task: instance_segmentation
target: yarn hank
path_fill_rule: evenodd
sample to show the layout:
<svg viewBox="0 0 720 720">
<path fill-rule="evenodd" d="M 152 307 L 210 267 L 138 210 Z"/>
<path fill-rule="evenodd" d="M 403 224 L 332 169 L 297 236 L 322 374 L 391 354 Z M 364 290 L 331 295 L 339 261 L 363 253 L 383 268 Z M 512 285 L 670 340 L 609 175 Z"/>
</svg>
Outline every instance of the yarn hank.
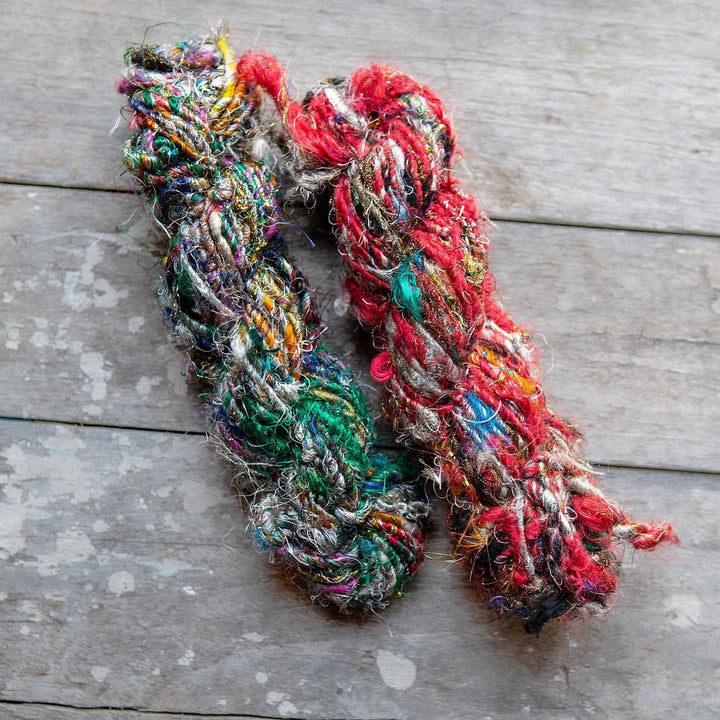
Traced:
<svg viewBox="0 0 720 720">
<path fill-rule="evenodd" d="M 580 434 L 549 410 L 539 379 L 537 349 L 494 297 L 495 281 L 488 268 L 488 220 L 454 177 L 450 165 L 458 152 L 454 132 L 443 104 L 435 92 L 398 71 L 377 65 L 357 70 L 350 78 L 331 80 L 314 88 L 301 104 L 290 99 L 283 69 L 270 57 L 247 52 L 238 63 L 238 77 L 252 86 L 263 87 L 275 103 L 293 147 L 297 183 L 309 198 L 326 186 L 332 192 L 332 218 L 347 274 L 347 290 L 360 322 L 371 329 L 380 351 L 372 362 L 372 375 L 389 390 L 389 413 L 400 436 L 414 446 L 433 453 L 430 469 L 453 497 L 448 522 L 458 550 L 494 607 L 523 618 L 527 632 L 536 633 L 552 618 L 603 612 L 616 585 L 623 541 L 643 551 L 677 540 L 669 525 L 634 522 L 599 490 L 591 467 L 580 457 Z"/>
<path fill-rule="evenodd" d="M 250 529 L 260 547 L 279 557 L 319 600 L 348 610 L 373 611 L 402 593 L 422 560 L 427 505 L 416 479 L 418 468 L 408 459 L 393 459 L 377 449 L 364 396 L 343 363 L 318 343 L 324 330 L 311 289 L 288 257 L 280 229 L 276 182 L 262 149 L 268 147 L 261 124 L 259 93 L 235 76 L 233 60 L 222 35 L 170 45 L 131 47 L 126 54 L 127 69 L 117 88 L 128 97 L 135 134 L 124 146 L 124 159 L 169 241 L 158 292 L 166 316 L 189 354 L 189 371 L 206 386 L 207 417 L 224 453 L 236 466 L 241 491 L 248 499 Z"/>
</svg>

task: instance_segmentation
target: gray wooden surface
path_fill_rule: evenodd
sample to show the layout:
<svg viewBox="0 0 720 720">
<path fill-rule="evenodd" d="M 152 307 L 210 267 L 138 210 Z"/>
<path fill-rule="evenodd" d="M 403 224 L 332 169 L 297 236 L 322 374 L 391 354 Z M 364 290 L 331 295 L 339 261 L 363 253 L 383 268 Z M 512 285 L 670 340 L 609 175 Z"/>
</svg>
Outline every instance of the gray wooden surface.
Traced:
<svg viewBox="0 0 720 720">
<path fill-rule="evenodd" d="M 156 717 L 301 718 L 553 718 L 716 718 L 720 712 L 720 573 L 717 569 L 720 455 L 718 450 L 720 350 L 719 56 L 720 6 L 714 2 L 405 2 L 87 2 L 0 2 L 5 28 L 0 93 L 0 364 L 4 379 L 0 408 L 0 719 L 145 720 Z M 120 164 L 119 145 L 127 134 L 123 120 L 111 135 L 121 102 L 113 87 L 127 42 L 139 41 L 148 26 L 175 21 L 148 31 L 155 41 L 206 29 L 222 18 L 228 21 L 234 47 L 263 46 L 288 63 L 299 95 L 318 78 L 346 73 L 371 60 L 389 61 L 434 85 L 453 107 L 466 158 L 458 169 L 496 221 L 491 261 L 503 299 L 517 320 L 531 328 L 544 354 L 545 388 L 553 407 L 585 428 L 588 455 L 604 475 L 605 490 L 640 518 L 671 520 L 682 538 L 681 546 L 649 556 L 628 554 L 613 612 L 602 620 L 554 625 L 537 640 L 489 611 L 450 557 L 442 500 L 435 501 L 428 559 L 408 594 L 380 616 L 350 621 L 312 604 L 251 545 L 226 466 L 205 440 L 197 389 L 185 383 L 182 357 L 169 337 L 151 290 L 157 271 L 159 239 Z M 367 336 L 333 311 L 338 275 L 334 247 L 314 223 L 315 250 L 298 233 L 290 234 L 298 259 L 318 290 L 331 328 L 328 342 L 356 369 L 372 397 Z"/>
</svg>

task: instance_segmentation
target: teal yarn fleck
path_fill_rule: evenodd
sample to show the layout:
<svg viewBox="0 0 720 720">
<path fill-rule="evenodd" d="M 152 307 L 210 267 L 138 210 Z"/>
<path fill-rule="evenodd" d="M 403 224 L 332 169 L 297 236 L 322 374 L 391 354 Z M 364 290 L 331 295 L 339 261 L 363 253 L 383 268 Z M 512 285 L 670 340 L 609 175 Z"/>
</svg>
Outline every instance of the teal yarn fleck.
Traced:
<svg viewBox="0 0 720 720">
<path fill-rule="evenodd" d="M 225 454 L 237 467 L 240 490 L 248 499 L 250 529 L 258 544 L 282 560 L 318 600 L 350 610 L 373 611 L 403 592 L 422 559 L 427 504 L 417 480 L 418 468 L 411 462 L 389 458 L 376 447 L 365 398 L 348 370 L 318 343 L 324 329 L 307 282 L 286 255 L 278 209 L 276 182 L 262 153 L 266 145 L 259 117 L 260 94 L 235 78 L 234 65 L 222 36 L 163 46 L 136 46 L 126 53 L 127 68 L 118 89 L 127 95 L 135 133 L 123 149 L 124 159 L 169 240 L 159 295 L 166 316 L 187 348 L 190 372 L 205 384 L 209 422 Z M 412 305 L 413 289 L 398 290 Z"/>
<path fill-rule="evenodd" d="M 422 294 L 418 286 L 415 270 L 412 268 L 417 260 L 411 257 L 407 257 L 396 266 L 391 281 L 391 292 L 394 303 L 407 312 L 420 323 L 422 320 L 422 310 L 421 306 Z"/>
</svg>

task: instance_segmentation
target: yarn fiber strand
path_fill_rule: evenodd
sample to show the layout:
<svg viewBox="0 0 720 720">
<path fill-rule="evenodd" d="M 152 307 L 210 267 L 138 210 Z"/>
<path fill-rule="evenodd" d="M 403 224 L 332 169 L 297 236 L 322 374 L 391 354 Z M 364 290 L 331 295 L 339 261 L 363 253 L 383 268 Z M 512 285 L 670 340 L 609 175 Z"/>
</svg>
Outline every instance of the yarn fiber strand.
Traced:
<svg viewBox="0 0 720 720">
<path fill-rule="evenodd" d="M 313 596 L 347 609 L 374 610 L 403 592 L 423 555 L 423 522 L 428 509 L 416 483 L 418 469 L 411 463 L 391 459 L 374 447 L 373 430 L 363 394 L 341 362 L 317 343 L 324 330 L 307 282 L 286 255 L 276 197 L 276 182 L 265 159 L 258 92 L 235 78 L 234 65 L 222 36 L 163 46 L 137 46 L 126 52 L 127 68 L 118 88 L 128 96 L 135 133 L 124 147 L 124 158 L 169 240 L 159 295 L 165 314 L 188 350 L 190 372 L 206 385 L 207 410 L 213 432 L 238 470 L 238 480 L 249 501 L 250 528 L 260 546 L 273 552 L 306 584 Z"/>
<path fill-rule="evenodd" d="M 643 551 L 676 539 L 669 525 L 635 522 L 599 491 L 591 467 L 581 459 L 579 434 L 549 410 L 540 383 L 536 348 L 494 297 L 495 281 L 488 269 L 487 219 L 449 170 L 456 151 L 455 135 L 441 100 L 433 91 L 401 73 L 376 65 L 358 70 L 351 78 L 331 80 L 314 88 L 300 105 L 289 97 L 282 68 L 271 57 L 247 53 L 238 64 L 238 78 L 265 89 L 276 104 L 293 147 L 298 183 L 309 197 L 328 185 L 332 193 L 332 217 L 347 273 L 347 292 L 361 322 L 372 329 L 379 352 L 372 362 L 372 375 L 389 390 L 389 412 L 400 435 L 409 443 L 432 453 L 431 471 L 449 488 L 453 500 L 448 521 L 460 554 L 483 587 L 492 606 L 523 618 L 528 632 L 537 633 L 546 622 L 558 616 L 602 612 L 615 588 L 622 540 Z"/>
</svg>

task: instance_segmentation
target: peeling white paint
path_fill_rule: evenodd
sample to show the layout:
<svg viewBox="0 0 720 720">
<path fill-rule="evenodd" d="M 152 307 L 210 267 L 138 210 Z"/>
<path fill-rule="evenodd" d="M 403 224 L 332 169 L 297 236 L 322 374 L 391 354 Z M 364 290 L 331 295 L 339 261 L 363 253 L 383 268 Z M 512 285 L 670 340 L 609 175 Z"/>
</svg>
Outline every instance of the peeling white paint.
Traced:
<svg viewBox="0 0 720 720">
<path fill-rule="evenodd" d="M 173 361 L 167 363 L 166 376 L 171 385 L 173 392 L 176 396 L 182 397 L 186 395 L 187 391 L 185 378 L 182 374 L 177 364 L 177 353 L 175 353 L 173 357 Z"/>
<path fill-rule="evenodd" d="M 177 664 L 181 666 L 189 666 L 195 657 L 195 653 L 192 649 L 188 649 L 183 657 L 177 659 Z"/>
<path fill-rule="evenodd" d="M 83 352 L 80 357 L 80 368 L 87 377 L 89 381 L 91 399 L 97 402 L 105 400 L 107 393 L 107 383 L 112 375 L 112 370 L 105 367 L 105 360 L 101 353 L 90 351 L 88 352 Z"/>
<path fill-rule="evenodd" d="M 173 531 L 178 532 L 182 530 L 182 526 L 178 522 L 174 520 L 173 516 L 169 512 L 163 513 L 163 522 L 165 526 L 169 529 Z"/>
<path fill-rule="evenodd" d="M 41 348 L 45 347 L 49 345 L 49 339 L 46 333 L 41 330 L 36 330 L 30 338 L 29 341 L 33 346 L 37 348 Z"/>
<path fill-rule="evenodd" d="M 185 511 L 191 514 L 200 514 L 204 512 L 208 509 L 224 501 L 224 497 L 218 489 L 204 482 L 190 479 L 185 479 L 179 486 L 180 491 L 184 493 L 183 504 Z"/>
<path fill-rule="evenodd" d="M 130 438 L 127 433 L 113 432 L 111 437 L 114 443 L 119 447 L 124 448 L 128 448 L 132 447 L 132 443 Z"/>
<path fill-rule="evenodd" d="M 67 271 L 64 276 L 63 289 L 63 295 L 62 302 L 77 312 L 81 312 L 89 307 L 90 303 L 87 293 L 77 288 L 80 281 L 80 273 L 77 271 Z"/>
<path fill-rule="evenodd" d="M 297 707 L 289 700 L 287 694 L 279 691 L 270 691 L 266 693 L 266 702 L 271 705 L 277 706 L 277 710 L 282 716 L 286 716 L 298 713 Z"/>
<path fill-rule="evenodd" d="M 298 711 L 297 707 L 293 703 L 288 700 L 283 700 L 277 707 L 278 712 L 283 716 L 289 716 L 297 713 Z"/>
<path fill-rule="evenodd" d="M 170 558 L 166 558 L 156 564 L 156 574 L 161 577 L 168 577 L 176 575 L 177 573 L 195 569 L 191 564 Z"/>
<path fill-rule="evenodd" d="M 102 533 L 107 531 L 111 527 L 102 519 L 98 519 L 93 523 L 92 528 L 94 532 L 98 533 Z"/>
<path fill-rule="evenodd" d="M 267 637 L 256 632 L 251 632 L 249 633 L 242 634 L 242 638 L 250 642 L 259 643 L 263 642 Z"/>
<path fill-rule="evenodd" d="M 95 549 L 87 535 L 82 531 L 75 529 L 69 529 L 58 534 L 56 540 L 56 547 L 54 552 L 38 556 L 36 562 L 29 562 L 28 565 L 36 567 L 39 575 L 44 577 L 57 575 L 61 568 L 71 564 L 84 562 L 96 553 Z"/>
<path fill-rule="evenodd" d="M 161 382 L 161 378 L 153 378 L 151 379 L 146 376 L 141 376 L 135 384 L 136 392 L 142 397 L 147 397 L 150 393 L 153 387 L 158 386 Z"/>
<path fill-rule="evenodd" d="M 40 622 L 45 618 L 37 602 L 30 600 L 24 600 L 17 604 L 19 612 L 25 614 L 30 622 L 36 623 Z"/>
<path fill-rule="evenodd" d="M 126 571 L 116 571 L 109 576 L 108 583 L 108 590 L 118 597 L 134 592 L 135 588 L 135 583 L 134 576 L 130 573 Z"/>
<path fill-rule="evenodd" d="M 164 557 L 158 560 L 152 559 L 136 558 L 136 562 L 151 569 L 154 577 L 168 577 L 176 575 L 177 573 L 194 569 L 192 565 L 171 557 Z"/>
<path fill-rule="evenodd" d="M 702 614 L 703 607 L 700 598 L 695 595 L 680 593 L 674 593 L 665 599 L 663 604 L 668 621 L 674 626 L 684 629 L 701 625 L 703 621 Z"/>
<path fill-rule="evenodd" d="M 65 350 L 72 355 L 80 355 L 83 350 L 83 345 L 80 340 L 71 338 L 67 339 L 65 337 L 69 331 L 74 333 L 74 329 L 70 327 L 70 318 L 66 317 L 59 322 L 55 328 L 55 339 L 52 346 L 57 350 Z"/>
<path fill-rule="evenodd" d="M 141 376 L 136 383 L 135 387 L 137 392 L 141 397 L 145 397 L 149 395 L 151 388 L 150 379 L 146 376 Z"/>
<path fill-rule="evenodd" d="M 19 504 L 23 499 L 23 490 L 19 483 L 14 482 L 11 484 L 6 484 L 2 486 L 3 493 L 8 503 Z M 25 479 L 23 478 L 18 478 L 16 474 L 11 478 L 14 480 Z M 10 453 L 4 455 L 10 463 Z"/>
<path fill-rule="evenodd" d="M 39 446 L 30 446 L 25 443 L 15 443 L 0 452 L 6 459 L 11 468 L 10 480 L 22 482 L 31 480 L 46 479 L 50 481 L 48 491 L 39 498 L 33 491 L 27 490 L 23 503 L 29 510 L 47 505 L 49 498 L 55 501 L 62 496 L 70 496 L 72 504 L 87 502 L 100 497 L 104 494 L 104 490 L 95 484 L 87 471 L 87 461 L 79 454 L 87 448 L 85 442 L 74 434 L 72 430 L 58 426 L 54 435 L 40 439 Z M 44 448 L 48 454 L 43 454 L 40 448 Z M 13 502 L 20 502 L 20 498 L 16 498 Z M 8 489 L 6 485 L 5 492 L 7 498 Z"/>
<path fill-rule="evenodd" d="M 95 307 L 101 309 L 110 309 L 118 306 L 120 300 L 125 300 L 128 296 L 128 289 L 125 288 L 119 291 L 112 287 L 106 278 L 99 278 L 93 282 L 93 287 L 97 292 L 93 299 Z"/>
<path fill-rule="evenodd" d="M 129 452 L 123 452 L 117 470 L 119 475 L 124 476 L 129 473 L 147 470 L 151 470 L 156 467 L 156 463 L 151 458 L 144 455 L 140 455 Z M 123 445 L 122 447 L 127 447 Z"/>
<path fill-rule="evenodd" d="M 400 655 L 381 649 L 377 653 L 376 662 L 381 678 L 386 685 L 391 688 L 401 690 L 409 689 L 414 684 L 416 677 L 416 667 L 414 662 Z"/>
<path fill-rule="evenodd" d="M 90 306 L 90 301 L 87 295 L 84 291 L 76 292 L 76 288 L 78 284 L 90 286 L 94 283 L 94 268 L 101 263 L 104 258 L 104 253 L 102 245 L 98 241 L 88 245 L 86 250 L 84 262 L 81 266 L 79 271 L 70 271 L 66 273 L 65 278 L 63 302 L 71 306 L 76 310 L 83 310 Z"/>
<path fill-rule="evenodd" d="M 106 277 L 95 277 L 95 268 L 104 261 L 104 248 L 101 236 L 94 242 L 87 245 L 83 262 L 79 270 L 66 271 L 62 282 L 63 291 L 62 302 L 77 312 L 81 312 L 91 307 L 95 307 L 102 310 L 117 307 L 120 301 L 126 299 L 129 295 L 129 290 L 125 288 L 118 290 L 112 286 Z"/>
<path fill-rule="evenodd" d="M 0 527 L 2 527 L 2 533 L 0 533 L 0 559 L 6 560 L 20 552 L 26 547 L 26 540 L 23 533 L 23 526 L 28 514 L 28 509 L 11 505 L 7 503 L 0 503 Z"/>
<path fill-rule="evenodd" d="M 71 504 L 84 503 L 102 497 L 105 490 L 97 485 L 95 474 L 88 471 L 88 462 L 80 455 L 87 447 L 85 441 L 63 428 L 59 428 L 55 435 L 42 439 L 41 444 L 48 452 L 48 456 L 43 459 L 43 463 L 46 467 L 45 473 L 50 479 L 50 488 L 51 496 L 71 496 Z M 37 459 L 32 459 L 37 472 Z"/>
<path fill-rule="evenodd" d="M 128 331 L 131 333 L 137 333 L 142 327 L 145 323 L 145 318 L 142 316 L 134 316 L 128 319 Z"/>
<path fill-rule="evenodd" d="M 100 683 L 104 682 L 110 672 L 109 668 L 102 666 L 94 665 L 96 666 L 92 666 L 91 671 L 90 670 L 92 676 L 96 681 Z"/>
<path fill-rule="evenodd" d="M 23 327 L 24 326 L 13 323 L 6 323 L 6 336 L 7 338 L 5 344 L 6 349 L 13 350 L 18 350 L 20 345 L 20 333 Z"/>
<path fill-rule="evenodd" d="M 24 535 L 24 526 L 26 521 L 30 519 L 37 521 L 46 519 L 49 515 L 43 508 L 47 505 L 47 498 L 39 498 L 32 493 L 26 493 L 27 497 L 24 497 L 22 491 L 17 487 L 8 482 L 2 489 L 5 500 L 0 502 L 0 527 L 2 531 L 0 535 L 0 560 L 6 560 L 20 552 L 26 548 L 26 539 Z M 13 450 L 20 446 L 14 445 L 0 453 L 12 465 L 11 458 L 13 454 Z M 23 478 L 11 477 L 9 481 Z"/>
</svg>

